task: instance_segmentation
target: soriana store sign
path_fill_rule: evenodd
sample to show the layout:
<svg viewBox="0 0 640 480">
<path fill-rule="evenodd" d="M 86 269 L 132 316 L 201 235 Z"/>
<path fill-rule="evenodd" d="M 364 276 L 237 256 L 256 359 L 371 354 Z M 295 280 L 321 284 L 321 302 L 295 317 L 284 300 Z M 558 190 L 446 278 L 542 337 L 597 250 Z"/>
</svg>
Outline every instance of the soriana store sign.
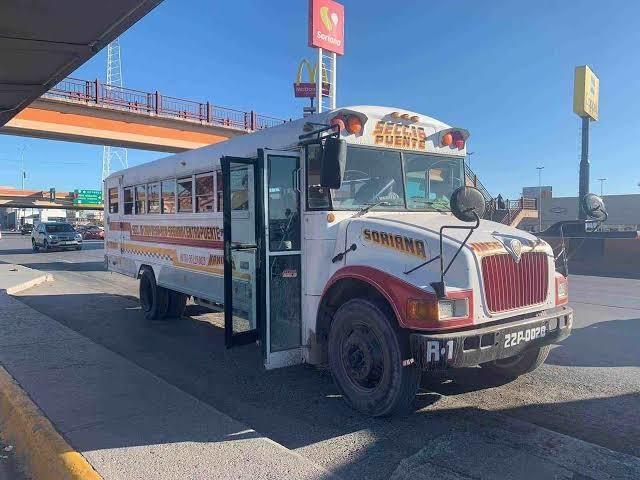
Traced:
<svg viewBox="0 0 640 480">
<path fill-rule="evenodd" d="M 309 9 L 309 46 L 321 48 L 335 53 L 339 55 L 344 55 L 344 6 L 332 0 L 310 0 Z"/>
</svg>

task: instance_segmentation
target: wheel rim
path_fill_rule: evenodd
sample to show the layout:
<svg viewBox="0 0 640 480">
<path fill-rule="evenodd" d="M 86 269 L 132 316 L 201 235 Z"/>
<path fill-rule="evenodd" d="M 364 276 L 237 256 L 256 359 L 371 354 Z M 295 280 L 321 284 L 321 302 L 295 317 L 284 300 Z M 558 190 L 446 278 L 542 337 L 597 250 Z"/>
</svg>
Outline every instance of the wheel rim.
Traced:
<svg viewBox="0 0 640 480">
<path fill-rule="evenodd" d="M 152 299 L 151 290 L 149 282 L 144 276 L 141 282 L 142 287 L 140 293 L 140 300 L 143 311 L 147 312 L 151 310 Z"/>
<path fill-rule="evenodd" d="M 354 386 L 361 389 L 370 391 L 376 389 L 381 383 L 384 373 L 384 356 L 380 340 L 370 328 L 365 325 L 357 325 L 345 336 L 341 346 L 341 359 L 343 367 L 347 377 Z"/>
</svg>

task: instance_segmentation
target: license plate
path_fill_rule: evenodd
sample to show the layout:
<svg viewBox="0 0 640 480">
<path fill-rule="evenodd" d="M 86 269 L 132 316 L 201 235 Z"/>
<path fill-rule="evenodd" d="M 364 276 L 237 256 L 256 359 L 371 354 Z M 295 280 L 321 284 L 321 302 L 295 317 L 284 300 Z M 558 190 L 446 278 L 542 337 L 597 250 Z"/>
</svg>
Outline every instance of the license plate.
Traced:
<svg viewBox="0 0 640 480">
<path fill-rule="evenodd" d="M 69 245 L 74 243 L 71 241 L 62 241 L 61 244 L 64 245 Z"/>
<path fill-rule="evenodd" d="M 544 324 L 533 327 L 526 328 L 508 333 L 505 333 L 503 342 L 503 346 L 505 349 L 515 347 L 524 343 L 527 343 L 546 336 L 548 332 L 548 324 Z"/>
</svg>

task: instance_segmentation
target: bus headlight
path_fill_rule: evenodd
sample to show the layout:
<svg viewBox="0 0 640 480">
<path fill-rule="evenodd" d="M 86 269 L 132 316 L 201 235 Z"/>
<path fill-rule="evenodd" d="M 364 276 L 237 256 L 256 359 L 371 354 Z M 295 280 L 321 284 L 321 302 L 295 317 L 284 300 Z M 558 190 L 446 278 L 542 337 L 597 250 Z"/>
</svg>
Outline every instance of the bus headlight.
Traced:
<svg viewBox="0 0 640 480">
<path fill-rule="evenodd" d="M 467 317 L 469 313 L 468 299 L 464 298 L 460 299 L 446 299 L 438 301 L 438 314 L 439 320 L 445 320 L 453 318 Z"/>
</svg>

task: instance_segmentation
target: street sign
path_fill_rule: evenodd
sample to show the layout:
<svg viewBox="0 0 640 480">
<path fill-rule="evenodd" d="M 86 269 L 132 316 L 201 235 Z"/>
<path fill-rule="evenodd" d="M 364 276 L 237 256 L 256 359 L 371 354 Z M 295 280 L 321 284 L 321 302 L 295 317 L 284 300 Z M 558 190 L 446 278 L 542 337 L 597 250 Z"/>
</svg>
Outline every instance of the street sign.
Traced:
<svg viewBox="0 0 640 480">
<path fill-rule="evenodd" d="M 76 189 L 74 192 L 73 205 L 87 205 L 98 206 L 103 204 L 103 200 L 102 191 L 98 190 Z"/>
</svg>

